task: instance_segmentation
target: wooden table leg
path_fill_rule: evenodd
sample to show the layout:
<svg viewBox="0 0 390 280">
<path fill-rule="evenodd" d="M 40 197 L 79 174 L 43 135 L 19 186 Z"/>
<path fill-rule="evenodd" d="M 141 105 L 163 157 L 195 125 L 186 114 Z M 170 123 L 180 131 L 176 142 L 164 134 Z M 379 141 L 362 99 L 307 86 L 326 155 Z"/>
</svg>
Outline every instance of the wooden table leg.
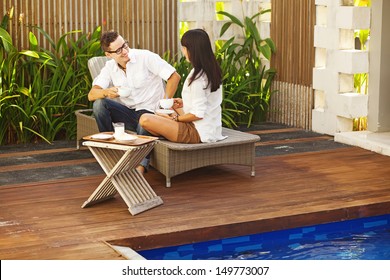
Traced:
<svg viewBox="0 0 390 280">
<path fill-rule="evenodd" d="M 114 185 L 113 184 L 110 178 L 106 177 L 99 185 L 91 195 L 84 203 L 81 208 L 84 208 L 92 205 L 109 199 L 115 196 L 118 192 Z"/>
<path fill-rule="evenodd" d="M 135 168 L 126 172 L 120 173 L 112 177 L 112 182 L 116 189 L 119 193 L 127 205 L 130 213 L 134 215 L 155 207 L 159 205 L 163 204 L 162 199 L 155 193 L 146 180 Z"/>
<path fill-rule="evenodd" d="M 107 175 L 107 176 L 84 203 L 82 208 L 95 204 L 113 197 L 117 193 L 119 193 L 127 205 L 129 211 L 133 216 L 147 210 L 163 204 L 162 199 L 156 194 L 143 176 L 135 168 L 144 157 L 150 152 L 155 143 L 149 143 L 149 144 L 137 147 L 134 147 L 123 150 L 117 149 L 109 149 L 105 147 L 88 146 L 91 151 Z"/>
</svg>

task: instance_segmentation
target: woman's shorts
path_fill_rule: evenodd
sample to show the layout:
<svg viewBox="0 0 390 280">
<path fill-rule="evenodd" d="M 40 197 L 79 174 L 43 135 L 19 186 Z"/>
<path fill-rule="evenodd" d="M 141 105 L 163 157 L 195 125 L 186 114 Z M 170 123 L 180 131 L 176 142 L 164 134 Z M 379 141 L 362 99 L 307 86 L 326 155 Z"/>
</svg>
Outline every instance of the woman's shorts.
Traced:
<svg viewBox="0 0 390 280">
<path fill-rule="evenodd" d="M 189 144 L 200 143 L 201 141 L 200 137 L 196 129 L 194 124 L 191 122 L 190 123 L 184 122 L 178 122 L 179 125 L 177 142 L 180 143 L 185 143 Z"/>
</svg>

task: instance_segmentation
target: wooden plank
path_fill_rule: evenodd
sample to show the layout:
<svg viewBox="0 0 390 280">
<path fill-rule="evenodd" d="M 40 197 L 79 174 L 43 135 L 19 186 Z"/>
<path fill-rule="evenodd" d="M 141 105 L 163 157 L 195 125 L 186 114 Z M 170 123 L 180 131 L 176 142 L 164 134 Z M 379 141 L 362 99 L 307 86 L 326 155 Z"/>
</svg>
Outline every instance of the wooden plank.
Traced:
<svg viewBox="0 0 390 280">
<path fill-rule="evenodd" d="M 118 259 L 117 253 L 109 253 L 101 243 L 105 241 L 115 245 L 130 244 L 136 248 L 147 248 L 245 234 L 389 213 L 390 209 L 390 158 L 358 148 L 350 147 L 344 149 L 256 158 L 256 177 L 248 177 L 248 167 L 224 165 L 209 167 L 191 171 L 173 178 L 175 187 L 165 188 L 164 176 L 152 169 L 144 176 L 158 196 L 163 197 L 164 205 L 135 216 L 130 215 L 119 195 L 107 201 L 82 210 L 80 206 L 105 176 L 93 176 L 85 178 L 73 178 L 45 182 L 4 186 L 0 187 L 0 259 Z"/>
<path fill-rule="evenodd" d="M 296 143 L 311 142 L 319 141 L 324 140 L 331 140 L 333 137 L 325 135 L 326 136 L 312 137 L 304 138 L 290 139 L 286 139 L 270 141 L 262 142 L 261 141 L 256 143 L 255 146 L 259 146 L 276 145 L 280 145 Z"/>
</svg>

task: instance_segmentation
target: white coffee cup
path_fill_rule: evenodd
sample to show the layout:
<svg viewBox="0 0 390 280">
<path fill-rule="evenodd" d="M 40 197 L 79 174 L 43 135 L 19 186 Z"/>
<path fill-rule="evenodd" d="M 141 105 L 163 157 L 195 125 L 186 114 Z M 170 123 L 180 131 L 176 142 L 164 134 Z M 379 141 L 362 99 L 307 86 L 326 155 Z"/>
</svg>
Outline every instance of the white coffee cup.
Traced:
<svg viewBox="0 0 390 280">
<path fill-rule="evenodd" d="M 128 97 L 131 93 L 131 89 L 126 87 L 118 87 L 118 93 L 120 97 Z"/>
<path fill-rule="evenodd" d="M 167 99 L 161 99 L 160 102 L 160 106 L 164 109 L 169 109 L 173 106 L 174 102 L 175 101 L 171 98 Z"/>
</svg>

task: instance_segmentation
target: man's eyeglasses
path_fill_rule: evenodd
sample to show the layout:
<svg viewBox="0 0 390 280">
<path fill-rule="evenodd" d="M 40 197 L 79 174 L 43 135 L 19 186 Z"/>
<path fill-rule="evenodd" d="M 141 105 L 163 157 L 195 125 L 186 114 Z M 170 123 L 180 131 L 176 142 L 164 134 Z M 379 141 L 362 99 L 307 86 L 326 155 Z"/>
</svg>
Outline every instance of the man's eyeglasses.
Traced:
<svg viewBox="0 0 390 280">
<path fill-rule="evenodd" d="M 126 51 L 129 47 L 128 41 L 125 41 L 123 45 L 119 48 L 117 50 L 111 51 L 107 51 L 105 52 L 112 53 L 117 53 L 115 54 L 120 55 L 122 53 L 123 49 L 126 49 Z"/>
</svg>

